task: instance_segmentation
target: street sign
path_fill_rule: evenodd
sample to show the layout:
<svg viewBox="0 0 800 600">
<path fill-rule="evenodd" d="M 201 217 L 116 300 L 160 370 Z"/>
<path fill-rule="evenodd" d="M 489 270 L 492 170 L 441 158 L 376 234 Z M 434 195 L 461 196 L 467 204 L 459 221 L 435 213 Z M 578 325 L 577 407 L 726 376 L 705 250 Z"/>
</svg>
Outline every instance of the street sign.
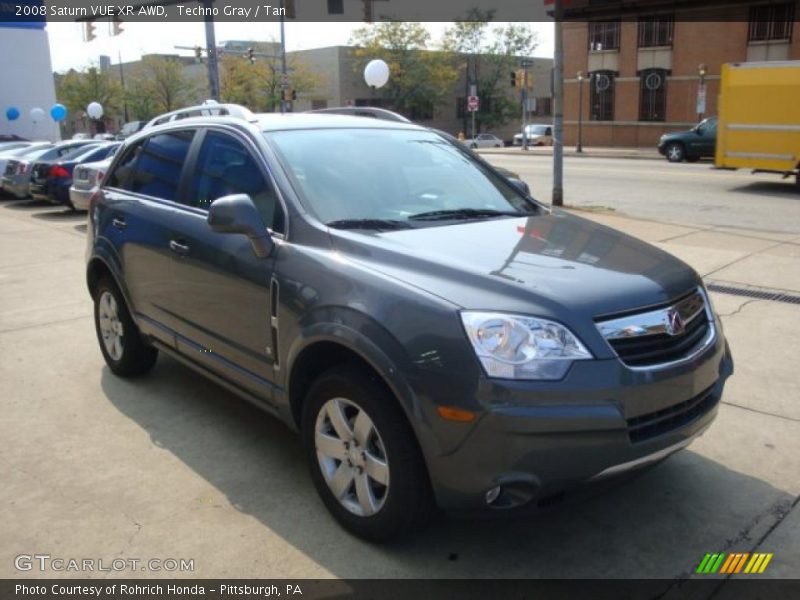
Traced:
<svg viewBox="0 0 800 600">
<path fill-rule="evenodd" d="M 706 84 L 700 84 L 698 88 L 697 96 L 697 100 L 696 113 L 700 115 L 704 114 L 706 111 Z"/>
<path fill-rule="evenodd" d="M 472 95 L 467 98 L 467 110 L 470 112 L 475 112 L 479 110 L 479 97 L 475 95 Z"/>
</svg>

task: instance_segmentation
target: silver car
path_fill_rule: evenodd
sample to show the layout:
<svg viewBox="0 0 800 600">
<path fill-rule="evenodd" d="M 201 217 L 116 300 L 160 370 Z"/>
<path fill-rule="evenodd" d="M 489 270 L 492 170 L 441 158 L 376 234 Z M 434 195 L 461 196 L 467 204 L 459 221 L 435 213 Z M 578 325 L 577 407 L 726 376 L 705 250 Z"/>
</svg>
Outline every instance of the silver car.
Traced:
<svg viewBox="0 0 800 600">
<path fill-rule="evenodd" d="M 89 201 L 91 197 L 97 189 L 109 167 L 114 155 L 101 161 L 90 163 L 81 164 L 75 167 L 73 175 L 73 182 L 69 190 L 69 194 L 70 200 L 75 210 L 87 210 L 89 206 Z"/>
<path fill-rule="evenodd" d="M 36 151 L 23 157 L 9 159 L 2 176 L 2 189 L 18 198 L 26 198 L 30 193 L 30 184 L 33 164 L 38 161 L 56 159 L 82 146 L 93 142 L 85 140 L 81 141 L 69 140 Z"/>
<path fill-rule="evenodd" d="M 19 147 L 12 149 L 0 149 L 0 176 L 5 173 L 8 162 L 15 159 L 24 158 L 40 151 L 44 149 L 52 147 L 53 144 L 49 142 L 34 142 L 21 147 Z M 0 189 L 2 189 L 2 180 L 0 177 Z"/>
<path fill-rule="evenodd" d="M 463 143 L 470 148 L 474 149 L 481 148 L 502 148 L 504 145 L 503 140 L 492 134 L 482 133 L 473 138 L 466 139 Z"/>
</svg>

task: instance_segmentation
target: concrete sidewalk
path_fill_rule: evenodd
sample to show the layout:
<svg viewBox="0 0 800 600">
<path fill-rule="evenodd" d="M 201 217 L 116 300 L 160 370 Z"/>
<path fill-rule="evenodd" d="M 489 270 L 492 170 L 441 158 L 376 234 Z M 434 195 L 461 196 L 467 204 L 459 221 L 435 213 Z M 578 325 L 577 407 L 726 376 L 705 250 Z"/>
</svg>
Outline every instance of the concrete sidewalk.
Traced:
<svg viewBox="0 0 800 600">
<path fill-rule="evenodd" d="M 574 146 L 565 147 L 564 156 L 571 157 L 604 158 L 642 159 L 653 160 L 667 160 L 654 148 L 628 148 L 606 147 L 584 147 L 582 153 L 577 153 Z M 527 152 L 520 147 L 510 146 L 512 147 L 479 149 L 478 154 L 498 154 L 540 156 L 552 156 L 553 148 L 546 146 L 530 146 Z"/>
<path fill-rule="evenodd" d="M 731 294 L 711 293 L 736 362 L 714 425 L 687 449 L 624 485 L 536 517 L 466 521 L 439 517 L 430 529 L 400 543 L 375 546 L 353 538 L 333 523 L 313 489 L 298 438 L 284 426 L 169 358 L 161 357 L 152 373 L 135 381 L 114 377 L 104 365 L 97 344 L 84 274 L 85 218 L 38 202 L 0 201 L 0 471 L 4 474 L 0 491 L 0 578 L 85 577 L 85 573 L 70 571 L 16 571 L 13 558 L 24 553 L 66 558 L 123 559 L 193 558 L 194 571 L 175 573 L 128 569 L 92 575 L 101 577 L 294 578 L 545 578 L 663 578 L 665 600 L 686 596 L 681 587 L 707 552 L 771 552 L 775 555 L 763 577 L 800 577 L 800 384 L 796 365 L 800 349 L 800 305 Z M 734 287 L 776 288 L 800 294 L 800 237 L 791 235 L 640 220 L 616 214 L 573 211 L 660 246 L 694 266 L 709 281 L 723 281 Z"/>
</svg>

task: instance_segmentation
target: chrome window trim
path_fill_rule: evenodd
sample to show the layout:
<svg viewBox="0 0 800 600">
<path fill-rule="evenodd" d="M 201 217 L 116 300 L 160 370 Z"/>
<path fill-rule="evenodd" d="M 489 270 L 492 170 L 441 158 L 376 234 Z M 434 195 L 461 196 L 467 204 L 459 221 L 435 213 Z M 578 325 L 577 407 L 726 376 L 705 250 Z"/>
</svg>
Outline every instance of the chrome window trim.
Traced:
<svg viewBox="0 0 800 600">
<path fill-rule="evenodd" d="M 667 312 L 674 308 L 680 309 L 681 305 L 695 296 L 690 296 L 681 301 L 660 309 L 649 311 L 615 319 L 611 319 L 596 323 L 599 333 L 605 338 L 615 355 L 626 368 L 635 371 L 651 371 L 669 368 L 689 362 L 693 360 L 710 346 L 716 338 L 715 320 L 708 297 L 702 286 L 698 286 L 696 292 L 702 298 L 704 306 L 684 320 L 687 324 L 705 310 L 709 325 L 707 334 L 691 353 L 679 359 L 666 362 L 643 366 L 636 366 L 628 365 L 618 354 L 611 344 L 610 340 L 621 339 L 630 339 L 663 333 L 667 333 L 665 326 Z M 632 333 L 633 328 L 639 328 L 642 332 Z M 625 334 L 621 331 L 626 328 Z"/>
</svg>

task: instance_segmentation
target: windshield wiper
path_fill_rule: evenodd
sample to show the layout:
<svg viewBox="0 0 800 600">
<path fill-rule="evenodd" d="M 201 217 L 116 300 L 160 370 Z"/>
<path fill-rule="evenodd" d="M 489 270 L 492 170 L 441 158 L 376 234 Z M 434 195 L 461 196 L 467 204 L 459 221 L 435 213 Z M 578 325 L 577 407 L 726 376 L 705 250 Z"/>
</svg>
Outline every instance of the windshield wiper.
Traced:
<svg viewBox="0 0 800 600">
<path fill-rule="evenodd" d="M 328 227 L 343 229 L 389 230 L 408 229 L 413 226 L 406 222 L 398 220 L 369 218 L 361 219 L 347 219 L 337 220 L 326 223 Z"/>
<path fill-rule="evenodd" d="M 489 209 L 462 208 L 462 209 L 439 210 L 421 213 L 408 217 L 409 220 L 437 220 L 460 219 L 472 219 L 486 217 L 486 218 L 506 216 L 521 217 L 533 215 L 535 211 L 526 212 L 518 211 L 504 211 Z"/>
</svg>

